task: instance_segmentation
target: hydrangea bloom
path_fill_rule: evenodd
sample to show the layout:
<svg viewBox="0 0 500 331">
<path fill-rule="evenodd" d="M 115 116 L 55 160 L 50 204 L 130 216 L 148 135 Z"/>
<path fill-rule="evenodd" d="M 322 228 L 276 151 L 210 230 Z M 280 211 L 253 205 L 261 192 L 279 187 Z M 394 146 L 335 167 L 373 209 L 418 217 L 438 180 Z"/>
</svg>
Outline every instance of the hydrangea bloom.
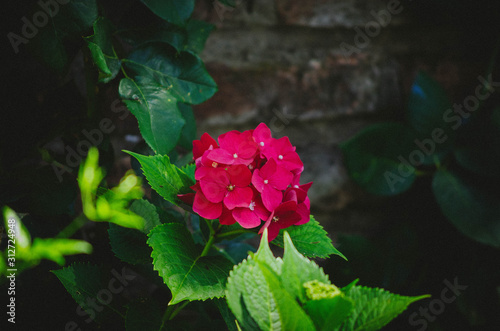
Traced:
<svg viewBox="0 0 500 331">
<path fill-rule="evenodd" d="M 196 193 L 181 198 L 192 203 L 193 211 L 206 219 L 218 219 L 223 226 L 238 223 L 245 228 L 255 228 L 261 226 L 259 233 L 267 228 L 270 241 L 276 238 L 280 230 L 293 225 L 299 225 L 307 223 L 310 217 L 310 205 L 307 193 L 312 183 L 300 185 L 300 175 L 303 170 L 303 164 L 287 136 L 279 139 L 272 138 L 270 129 L 262 122 L 256 129 L 242 132 L 232 131 L 218 136 L 218 143 L 205 132 L 200 139 L 193 142 L 193 155 L 196 165 L 195 175 L 196 183 L 192 188 Z"/>
</svg>

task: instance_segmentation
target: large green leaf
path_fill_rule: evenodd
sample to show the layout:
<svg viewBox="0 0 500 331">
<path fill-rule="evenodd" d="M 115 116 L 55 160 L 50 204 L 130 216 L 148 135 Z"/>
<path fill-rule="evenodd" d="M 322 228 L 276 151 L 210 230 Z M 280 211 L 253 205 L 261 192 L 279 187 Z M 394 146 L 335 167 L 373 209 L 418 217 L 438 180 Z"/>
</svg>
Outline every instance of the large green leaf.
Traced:
<svg viewBox="0 0 500 331">
<path fill-rule="evenodd" d="M 383 123 L 370 126 L 345 143 L 341 145 L 344 157 L 344 161 L 349 175 L 355 182 L 370 193 L 382 195 L 393 195 L 398 194 L 409 189 L 415 180 L 415 166 L 420 164 L 410 164 L 409 157 L 414 154 L 415 162 L 424 162 L 425 154 L 418 150 L 414 141 L 415 137 L 411 129 L 400 124 L 394 123 Z M 416 159 L 415 155 L 422 155 Z"/>
<path fill-rule="evenodd" d="M 320 224 L 316 221 L 312 215 L 309 222 L 305 224 L 297 226 L 292 226 L 286 229 L 290 236 L 297 250 L 302 254 L 308 257 L 313 257 L 326 258 L 333 254 L 338 255 L 347 260 L 345 256 L 341 253 L 333 246 L 332 242 L 327 233 Z M 276 239 L 271 242 L 280 247 L 284 247 L 284 239 L 283 241 L 284 230 L 281 230 Z"/>
<path fill-rule="evenodd" d="M 100 17 L 94 22 L 93 26 L 94 34 L 85 38 L 86 41 L 91 53 L 94 62 L 99 70 L 99 81 L 106 83 L 115 78 L 121 67 L 121 63 L 114 50 L 111 37 L 115 29 L 111 22 L 107 18 Z"/>
<path fill-rule="evenodd" d="M 269 247 L 266 230 L 262 237 L 258 252 L 254 255 L 249 257 L 233 269 L 228 280 L 226 295 L 229 307 L 235 316 L 245 329 L 256 329 L 255 323 L 262 330 L 314 330 L 314 325 L 296 301 L 293 293 L 288 292 L 287 288 L 283 286 L 282 281 L 287 275 L 280 277 L 281 269 L 283 262 L 279 259 L 274 258 Z"/>
<path fill-rule="evenodd" d="M 191 106 L 187 105 L 183 103 L 178 103 L 178 107 L 185 121 L 185 124 L 181 132 L 179 141 L 178 145 L 190 151 L 193 147 L 193 140 L 196 140 L 197 135 L 196 120 Z"/>
<path fill-rule="evenodd" d="M 190 104 L 198 104 L 203 102 L 210 98 L 217 90 L 216 84 L 206 70 L 204 64 L 198 56 L 186 51 L 179 52 L 173 47 L 164 43 L 149 43 L 131 53 L 128 58 L 123 60 L 125 66 L 130 77 L 135 76 L 140 76 L 148 81 L 153 82 L 165 89 L 173 96 L 180 101 Z"/>
<path fill-rule="evenodd" d="M 179 139 L 182 129 L 185 124 L 185 120 L 178 108 L 176 98 L 164 87 L 151 81 L 147 81 L 141 78 L 134 80 L 127 78 L 123 78 L 120 83 L 119 88 L 119 93 L 123 101 L 131 112 L 137 119 L 141 134 L 150 147 L 158 154 L 168 154 L 176 145 Z"/>
<path fill-rule="evenodd" d="M 456 174 L 445 169 L 441 169 L 435 173 L 432 186 L 435 197 L 444 215 L 465 235 L 482 243 L 497 247 L 500 247 L 500 208 L 499 191 L 498 186 L 494 185 L 488 188 L 480 188 L 477 183 L 467 182 Z"/>
<path fill-rule="evenodd" d="M 378 288 L 370 288 L 359 286 L 353 286 L 345 292 L 345 296 L 354 302 L 354 308 L 346 321 L 342 325 L 339 330 L 344 331 L 370 331 L 379 330 L 406 309 L 408 305 L 419 300 L 429 297 L 428 295 L 414 297 L 400 296 Z"/>
<path fill-rule="evenodd" d="M 219 298 L 223 296 L 228 275 L 232 267 L 231 263 L 221 256 L 205 256 L 201 257 L 202 250 L 197 247 L 194 242 L 191 235 L 183 224 L 170 223 L 155 227 L 149 234 L 148 244 L 153 248 L 152 254 L 154 267 L 172 292 L 172 298 L 169 304 L 171 305 L 186 300 L 192 301 L 197 300 L 204 300 L 214 298 Z"/>
<path fill-rule="evenodd" d="M 127 153 L 136 158 L 139 162 L 146 178 L 153 189 L 166 200 L 175 204 L 179 201 L 177 197 L 178 194 L 189 192 L 189 187 L 195 184 L 181 169 L 170 163 L 169 157 L 165 155 L 146 156 L 127 151 Z"/>
<path fill-rule="evenodd" d="M 304 283 L 315 280 L 326 284 L 330 284 L 329 278 L 317 264 L 301 255 L 294 246 L 288 232 L 285 232 L 284 238 L 285 244 L 282 271 L 282 281 L 284 289 L 295 297 L 299 299 L 302 303 L 306 302 L 306 294 L 303 285 Z"/>
<path fill-rule="evenodd" d="M 436 129 L 441 130 L 448 136 L 447 140 L 435 146 L 435 153 L 441 152 L 451 147 L 453 138 L 456 134 L 452 126 L 453 121 L 448 120 L 449 115 L 447 112 L 451 114 L 452 105 L 442 86 L 430 76 L 424 72 L 419 72 L 415 79 L 408 102 L 408 115 L 410 125 L 414 128 L 421 138 L 432 138 L 433 133 Z"/>
<path fill-rule="evenodd" d="M 158 16 L 167 21 L 179 25 L 183 25 L 193 12 L 195 0 L 141 0 L 150 10 Z"/>
</svg>

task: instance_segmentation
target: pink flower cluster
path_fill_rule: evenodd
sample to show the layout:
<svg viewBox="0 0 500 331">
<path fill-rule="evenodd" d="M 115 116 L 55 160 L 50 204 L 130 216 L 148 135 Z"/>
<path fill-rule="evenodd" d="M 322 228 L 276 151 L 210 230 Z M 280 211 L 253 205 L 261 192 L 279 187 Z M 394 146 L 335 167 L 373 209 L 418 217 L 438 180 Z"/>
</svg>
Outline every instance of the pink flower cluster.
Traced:
<svg viewBox="0 0 500 331">
<path fill-rule="evenodd" d="M 303 164 L 287 137 L 276 139 L 271 137 L 271 130 L 262 122 L 256 129 L 242 132 L 231 131 L 219 136 L 218 143 L 206 132 L 200 139 L 193 142 L 193 154 L 196 164 L 195 176 L 196 184 L 191 188 L 196 192 L 192 201 L 193 211 L 206 219 L 219 219 L 220 224 L 229 225 L 238 222 L 243 228 L 254 228 L 261 225 L 261 221 L 265 222 L 258 233 L 267 228 L 270 242 L 278 235 L 279 231 L 292 225 L 306 224 L 310 218 L 310 204 L 307 193 L 312 183 L 299 185 L 300 175 L 303 170 Z"/>
</svg>

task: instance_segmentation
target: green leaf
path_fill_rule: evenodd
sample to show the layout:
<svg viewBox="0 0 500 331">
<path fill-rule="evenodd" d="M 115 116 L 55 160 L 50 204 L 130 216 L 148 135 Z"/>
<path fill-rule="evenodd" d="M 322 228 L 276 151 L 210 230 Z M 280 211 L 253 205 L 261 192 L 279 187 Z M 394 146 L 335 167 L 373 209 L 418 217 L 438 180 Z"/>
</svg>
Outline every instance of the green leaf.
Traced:
<svg viewBox="0 0 500 331">
<path fill-rule="evenodd" d="M 268 237 L 268 233 L 266 229 L 262 235 L 258 250 L 257 251 L 254 256 L 254 259 L 258 260 L 265 263 L 269 267 L 278 275 L 281 275 L 282 271 L 283 262 L 281 258 L 275 258 L 269 246 Z"/>
<path fill-rule="evenodd" d="M 217 298 L 224 296 L 225 285 L 229 272 L 232 268 L 232 264 L 224 258 L 220 256 L 207 256 L 201 257 L 201 251 L 195 244 L 190 233 L 187 230 L 184 225 L 174 223 L 159 225 L 149 233 L 149 237 L 148 244 L 154 249 L 152 254 L 154 267 L 172 292 L 172 298 L 169 305 L 175 304 L 184 300 L 194 301 L 195 300 L 204 300 L 216 297 Z"/>
<path fill-rule="evenodd" d="M 415 168 L 409 162 L 407 166 L 402 160 L 408 160 L 409 154 L 418 149 L 414 142 L 415 136 L 411 129 L 400 124 L 394 123 L 383 123 L 370 126 L 359 133 L 354 137 L 341 145 L 344 157 L 344 161 L 349 175 L 357 184 L 370 193 L 381 195 L 393 195 L 398 194 L 407 190 L 411 187 L 415 179 Z"/>
<path fill-rule="evenodd" d="M 195 0 L 141 0 L 150 10 L 158 16 L 167 21 L 174 24 L 181 25 L 185 24 L 185 22 L 191 15 L 193 11 Z"/>
<path fill-rule="evenodd" d="M 349 299 L 335 286 L 330 284 L 326 284 L 316 281 L 311 281 L 304 284 L 307 292 L 307 296 L 310 300 L 304 305 L 304 309 L 314 322 L 318 330 L 333 330 L 341 325 L 351 312 L 354 306 L 353 302 Z"/>
<path fill-rule="evenodd" d="M 150 84 L 155 83 L 181 102 L 189 104 L 198 104 L 203 102 L 210 98 L 217 90 L 216 84 L 206 70 L 204 64 L 198 56 L 186 51 L 179 52 L 173 47 L 164 43 L 149 43 L 140 47 L 130 54 L 128 58 L 123 60 L 123 62 L 130 76 L 140 76 Z"/>
<path fill-rule="evenodd" d="M 125 29 L 117 31 L 117 35 L 126 42 L 135 48 L 138 48 L 146 44 L 154 42 L 166 43 L 174 47 L 178 51 L 184 50 L 187 39 L 187 32 L 183 28 L 164 22 L 164 24 L 150 26 L 143 28 Z"/>
<path fill-rule="evenodd" d="M 147 235 L 152 229 L 158 225 L 162 224 L 160 221 L 158 213 L 155 205 L 144 199 L 136 200 L 131 204 L 130 210 L 137 215 L 141 216 L 145 220 L 144 227 L 141 232 Z"/>
<path fill-rule="evenodd" d="M 171 164 L 168 156 L 164 155 L 146 156 L 127 151 L 125 152 L 136 158 L 140 163 L 145 176 L 152 188 L 167 201 L 177 204 L 179 201 L 176 195 L 189 192 L 189 187 L 195 184 L 182 170 Z"/>
<path fill-rule="evenodd" d="M 330 284 L 329 278 L 317 264 L 301 255 L 294 246 L 289 234 L 285 231 L 284 240 L 285 238 L 285 245 L 282 270 L 282 281 L 284 289 L 294 297 L 299 299 L 303 303 L 307 302 L 306 294 L 303 285 L 304 283 L 315 280 L 326 284 Z"/>
<path fill-rule="evenodd" d="M 187 105 L 183 103 L 178 103 L 178 107 L 185 121 L 185 124 L 181 132 L 179 141 L 179 145 L 187 150 L 191 151 L 193 147 L 193 140 L 195 140 L 197 135 L 196 120 L 191 106 Z"/>
<path fill-rule="evenodd" d="M 378 288 L 370 288 L 359 286 L 354 286 L 345 292 L 345 296 L 354 302 L 354 309 L 348 318 L 339 329 L 343 331 L 364 331 L 379 330 L 406 309 L 412 303 L 430 296 L 427 295 L 415 297 L 400 296 Z"/>
<path fill-rule="evenodd" d="M 229 331 L 236 331 L 238 330 L 236 324 L 236 318 L 232 312 L 231 312 L 225 299 L 214 299 L 213 301 L 218 308 L 224 320 L 225 321 Z"/>
<path fill-rule="evenodd" d="M 432 139 L 434 130 L 442 130 L 444 134 L 448 137 L 446 141 L 435 145 L 436 149 L 433 154 L 444 152 L 452 146 L 453 139 L 457 133 L 451 127 L 452 121 L 446 120 L 446 111 L 451 112 L 452 104 L 442 86 L 430 76 L 424 72 L 419 72 L 416 77 L 409 97 L 408 108 L 409 123 L 414 128 L 421 138 L 428 139 Z"/>
<path fill-rule="evenodd" d="M 91 53 L 94 62 L 99 70 L 99 82 L 107 83 L 116 77 L 121 67 L 121 63 L 113 48 L 111 36 L 115 29 L 111 22 L 107 18 L 100 17 L 94 22 L 93 26 L 94 34 L 84 39 L 86 41 Z"/>
<path fill-rule="evenodd" d="M 207 39 L 212 31 L 214 30 L 215 26 L 211 24 L 204 21 L 190 20 L 186 27 L 188 37 L 184 49 L 192 52 L 198 54 L 202 52 L 204 48 Z"/>
<path fill-rule="evenodd" d="M 176 145 L 179 139 L 182 129 L 185 124 L 185 120 L 178 108 L 176 98 L 164 87 L 155 83 L 149 82 L 141 78 L 134 80 L 127 78 L 123 78 L 120 82 L 119 89 L 119 93 L 123 101 L 131 112 L 137 119 L 141 134 L 150 147 L 157 153 L 162 154 L 168 154 Z"/>
<path fill-rule="evenodd" d="M 442 168 L 435 173 L 432 184 L 433 193 L 443 213 L 454 226 L 466 236 L 482 243 L 496 247 L 500 247 L 500 205 L 498 202 L 498 187 L 494 186 L 485 188 L 479 187 L 477 183 L 467 182 L 456 174 Z"/>
<path fill-rule="evenodd" d="M 311 219 L 307 224 L 296 226 L 292 226 L 286 229 L 289 234 L 296 249 L 302 254 L 308 257 L 313 257 L 326 258 L 333 254 L 339 255 L 346 260 L 348 259 L 334 247 L 330 238 L 329 238 L 327 233 L 320 224 L 316 221 L 311 214 Z M 280 247 L 284 247 L 283 232 L 281 229 L 280 233 L 272 243 Z"/>
<path fill-rule="evenodd" d="M 134 301 L 127 305 L 127 311 L 125 317 L 125 325 L 126 331 L 155 331 L 160 330 L 162 323 L 162 313 L 160 309 L 160 304 L 156 300 L 150 299 L 141 299 L 143 300 Z"/>
<path fill-rule="evenodd" d="M 66 239 L 57 239 L 49 238 L 43 239 L 39 238 L 35 238 L 32 246 L 29 252 L 29 256 L 25 259 L 38 263 L 42 259 L 46 259 L 51 260 L 61 265 L 65 264 L 64 256 L 68 255 L 83 254 L 90 254 L 92 251 L 92 246 L 87 242 L 82 240 Z"/>
</svg>

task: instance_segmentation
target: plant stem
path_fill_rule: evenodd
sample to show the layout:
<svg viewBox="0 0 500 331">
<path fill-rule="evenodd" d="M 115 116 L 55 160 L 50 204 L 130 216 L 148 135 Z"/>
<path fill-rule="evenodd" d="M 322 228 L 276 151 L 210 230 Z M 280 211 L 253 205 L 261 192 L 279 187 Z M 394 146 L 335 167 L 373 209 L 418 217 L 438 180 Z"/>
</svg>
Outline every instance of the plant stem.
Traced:
<svg viewBox="0 0 500 331">
<path fill-rule="evenodd" d="M 61 231 L 57 234 L 55 238 L 69 238 L 85 224 L 86 224 L 88 220 L 87 219 L 84 214 L 81 214 L 76 218 L 67 226 Z"/>
<path fill-rule="evenodd" d="M 214 234 L 211 234 L 209 239 L 206 244 L 200 256 L 201 257 L 206 256 L 210 250 L 216 238 L 215 232 Z"/>
<path fill-rule="evenodd" d="M 247 229 L 239 229 L 237 230 L 229 231 L 224 233 L 218 234 L 217 237 L 220 238 L 228 237 L 234 235 L 242 234 L 247 233 L 254 233 L 254 231 Z"/>
</svg>

